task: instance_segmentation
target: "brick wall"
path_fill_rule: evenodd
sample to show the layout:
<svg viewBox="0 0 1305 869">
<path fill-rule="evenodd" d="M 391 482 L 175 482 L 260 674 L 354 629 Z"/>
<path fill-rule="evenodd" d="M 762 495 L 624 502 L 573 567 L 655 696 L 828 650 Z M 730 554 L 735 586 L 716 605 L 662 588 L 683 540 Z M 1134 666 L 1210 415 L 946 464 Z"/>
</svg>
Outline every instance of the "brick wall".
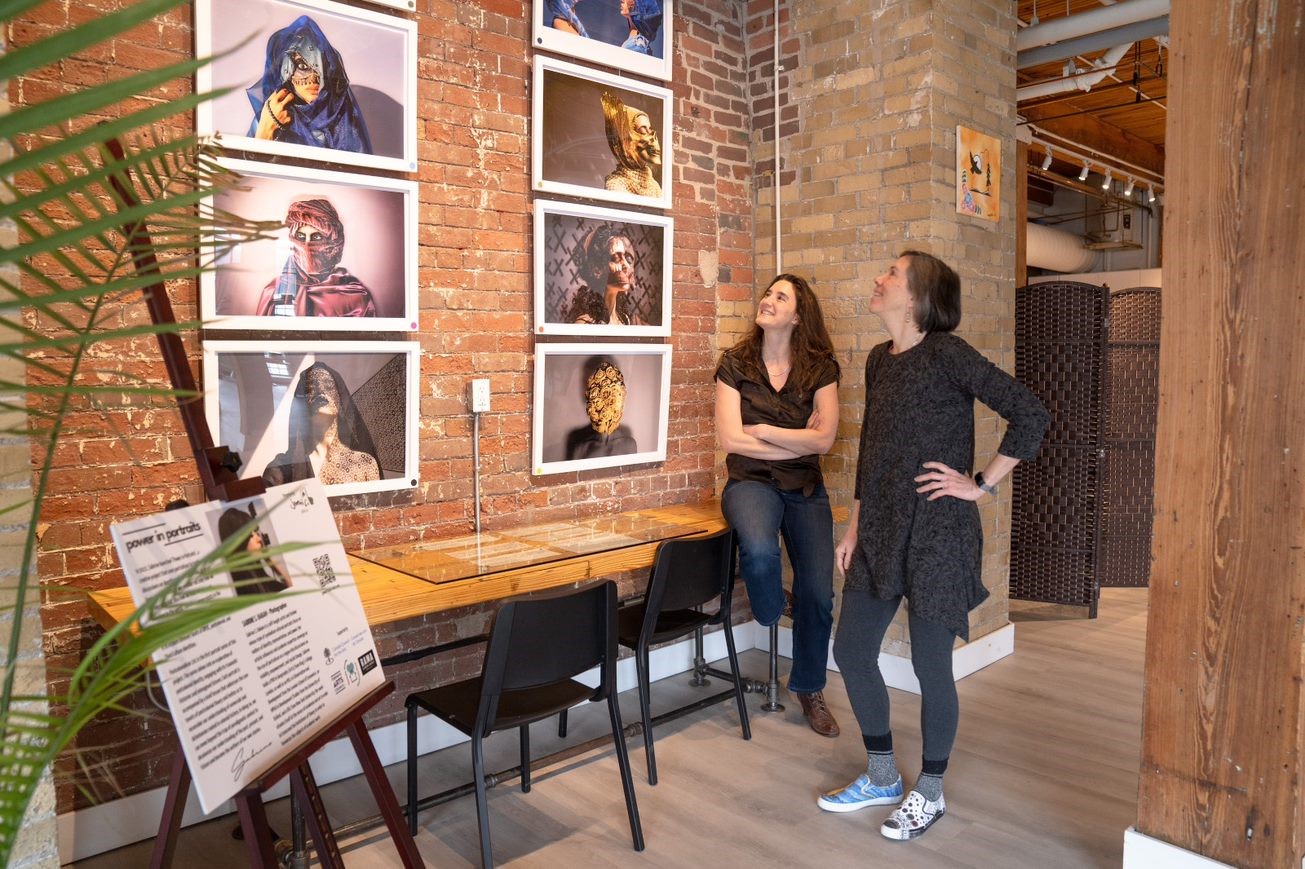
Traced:
<svg viewBox="0 0 1305 869">
<path fill-rule="evenodd" d="M 663 463 L 536 478 L 528 472 L 532 370 L 529 189 L 529 0 L 460 3 L 449 0 L 418 0 L 418 88 L 420 205 L 421 485 L 415 490 L 332 500 L 346 547 L 354 548 L 467 532 L 473 523 L 471 447 L 466 385 L 472 374 L 490 377 L 495 411 L 482 418 L 483 519 L 486 527 L 694 501 L 713 495 L 715 458 L 710 372 L 718 346 L 718 300 L 748 298 L 752 290 L 752 200 L 743 24 L 740 4 L 699 1 L 677 3 L 674 88 L 675 129 L 661 134 L 675 144 L 674 358 L 667 460 Z M 56 468 L 43 515 L 39 568 L 42 581 L 71 589 L 99 589 L 123 584 L 108 536 L 108 524 L 159 510 L 175 497 L 201 498 L 177 413 L 165 406 L 121 405 L 80 410 L 54 456 Z M 130 701 L 142 717 L 110 717 L 88 728 L 79 745 L 92 763 L 111 758 L 108 776 L 66 776 L 58 791 L 61 811 L 83 803 L 72 784 L 90 785 L 100 798 L 161 786 L 170 763 L 170 722 L 143 691 Z M 15 106 L 38 102 L 70 91 L 78 84 L 172 61 L 192 50 L 190 11 L 184 7 L 107 45 L 9 84 Z M 78 596 L 50 594 L 44 606 L 51 691 L 61 691 L 65 669 L 74 666 L 99 634 Z M 379 631 L 381 653 L 479 633 L 485 628 L 489 610 L 480 606 Z M 39 6 L 11 25 L 9 36 L 19 45 L 98 15 L 127 0 L 70 3 L 57 0 Z M 370 721 L 374 726 L 396 720 L 405 691 L 474 671 L 475 651 L 391 670 L 400 690 Z M 98 349 L 97 364 L 164 378 L 152 340 Z M 168 287 L 180 318 L 196 316 L 196 290 L 187 283 Z M 141 305 L 127 304 L 111 312 L 114 322 L 143 321 Z M 186 88 L 174 85 L 139 100 L 170 99 Z M 188 345 L 197 370 L 197 342 Z"/>
<path fill-rule="evenodd" d="M 772 0 L 748 0 L 747 13 L 751 137 L 756 163 L 756 269 L 762 279 L 783 270 L 811 278 L 822 303 L 843 371 L 839 438 L 822 465 L 833 504 L 850 505 L 864 398 L 863 370 L 867 352 L 888 337 L 866 309 L 873 280 L 907 247 L 930 251 L 956 267 L 962 278 L 964 318 L 958 333 L 1007 370 L 1013 370 L 1014 261 L 1014 22 L 1011 4 L 997 0 L 957 0 L 944 5 L 922 0 L 875 0 L 851 5 L 833 0 L 809 0 L 780 4 L 779 144 L 774 135 L 774 5 Z M 955 125 L 961 123 L 1003 141 L 1002 222 L 995 224 L 955 213 Z M 993 596 L 971 615 L 971 636 L 977 638 L 1008 622 L 1009 487 L 1003 487 L 998 500 L 981 508 L 985 532 L 983 579 Z M 981 466 L 996 449 L 1003 423 L 980 404 L 976 410 L 976 455 Z M 722 335 L 738 336 L 752 316 L 753 298 L 721 299 Z M 901 615 L 887 642 L 887 650 L 906 655 L 905 619 Z M 777 188 L 781 215 L 781 267 L 776 266 L 774 210 Z"/>
</svg>

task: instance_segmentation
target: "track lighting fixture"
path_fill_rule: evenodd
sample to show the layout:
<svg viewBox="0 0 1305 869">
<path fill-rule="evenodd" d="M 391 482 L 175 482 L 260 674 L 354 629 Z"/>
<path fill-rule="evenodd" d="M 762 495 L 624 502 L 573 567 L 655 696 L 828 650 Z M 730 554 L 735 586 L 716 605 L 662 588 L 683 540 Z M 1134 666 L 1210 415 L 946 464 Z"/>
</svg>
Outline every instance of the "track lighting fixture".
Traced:
<svg viewBox="0 0 1305 869">
<path fill-rule="evenodd" d="M 1045 171 L 1049 170 L 1053 159 L 1051 149 L 1048 148 L 1041 164 L 1041 169 Z"/>
<path fill-rule="evenodd" d="M 1147 193 L 1147 200 L 1148 204 L 1154 204 L 1156 200 L 1156 195 L 1153 187 L 1148 184 Z"/>
<path fill-rule="evenodd" d="M 1129 177 L 1123 192 L 1123 197 L 1131 197 L 1135 187 L 1135 180 L 1131 177 Z"/>
<path fill-rule="evenodd" d="M 1101 186 L 1103 190 L 1109 190 L 1112 182 L 1112 177 L 1111 170 L 1106 169 L 1104 177 Z"/>
<path fill-rule="evenodd" d="M 1078 176 L 1078 181 L 1085 181 L 1089 175 L 1090 169 L 1089 163 L 1085 161 L 1081 170 Z"/>
<path fill-rule="evenodd" d="M 1036 163 L 1031 155 L 1027 166 L 1031 173 L 1037 165 L 1055 183 L 1056 173 L 1051 170 L 1058 157 L 1062 164 L 1081 164 L 1076 180 L 1086 184 L 1094 171 L 1099 176 L 1100 187 L 1107 197 L 1116 196 L 1129 200 L 1142 201 L 1144 186 L 1146 203 L 1156 206 L 1163 203 L 1163 175 L 1117 158 L 1107 153 L 1086 149 L 1077 151 L 1072 144 L 1057 140 L 1055 144 L 1039 135 L 1031 135 L 1025 140 L 1034 154 L 1040 148 L 1043 154 Z M 1027 130 L 1033 134 L 1042 134 L 1042 130 L 1027 124 Z M 1119 185 L 1114 185 L 1117 173 Z"/>
</svg>

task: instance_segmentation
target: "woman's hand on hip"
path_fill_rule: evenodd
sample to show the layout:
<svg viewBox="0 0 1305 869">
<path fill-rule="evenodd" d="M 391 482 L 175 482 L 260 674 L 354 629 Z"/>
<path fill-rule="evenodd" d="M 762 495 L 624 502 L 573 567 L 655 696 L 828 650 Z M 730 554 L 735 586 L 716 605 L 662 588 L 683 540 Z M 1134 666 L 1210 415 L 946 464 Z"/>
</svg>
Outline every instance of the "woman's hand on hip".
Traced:
<svg viewBox="0 0 1305 869">
<path fill-rule="evenodd" d="M 984 493 L 972 478 L 953 469 L 941 462 L 931 461 L 923 463 L 922 467 L 929 470 L 913 479 L 920 484 L 915 491 L 922 494 L 927 493 L 930 501 L 946 496 L 969 501 L 977 501 Z"/>
</svg>

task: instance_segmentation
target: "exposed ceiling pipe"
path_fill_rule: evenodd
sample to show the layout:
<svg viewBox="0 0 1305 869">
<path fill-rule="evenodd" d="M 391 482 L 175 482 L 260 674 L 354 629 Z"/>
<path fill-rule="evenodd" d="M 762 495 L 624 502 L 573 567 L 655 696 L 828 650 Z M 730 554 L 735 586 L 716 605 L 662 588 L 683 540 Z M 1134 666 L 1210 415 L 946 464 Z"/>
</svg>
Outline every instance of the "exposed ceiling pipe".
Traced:
<svg viewBox="0 0 1305 869">
<path fill-rule="evenodd" d="M 1055 19 L 1024 29 L 1017 34 L 1016 51 L 1020 52 L 1155 18 L 1168 16 L 1171 0 L 1129 0 L 1125 2 Z"/>
<path fill-rule="evenodd" d="M 1017 98 L 1020 102 L 1075 90 L 1088 91 L 1114 72 L 1118 63 L 1132 47 L 1132 43 L 1126 43 L 1113 47 L 1105 56 L 1093 62 L 1093 66 L 1097 71 L 1089 74 L 1040 83 L 1017 88 Z"/>
<path fill-rule="evenodd" d="M 1161 16 L 1057 43 L 1022 51 L 1017 54 L 1017 68 L 1022 69 L 1112 47 L 1120 44 L 1131 43 L 1168 34 L 1169 28 L 1168 16 Z M 1108 9 L 1122 8 L 1122 4 Z M 1033 27 L 1021 32 L 1027 34 Z"/>
</svg>

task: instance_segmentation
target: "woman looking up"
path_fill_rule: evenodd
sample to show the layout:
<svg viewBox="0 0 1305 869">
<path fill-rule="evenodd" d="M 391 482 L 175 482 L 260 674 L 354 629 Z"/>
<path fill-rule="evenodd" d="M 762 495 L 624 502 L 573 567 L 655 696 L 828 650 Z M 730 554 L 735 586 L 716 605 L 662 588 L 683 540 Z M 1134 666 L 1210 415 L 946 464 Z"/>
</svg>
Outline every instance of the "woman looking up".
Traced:
<svg viewBox="0 0 1305 869">
<path fill-rule="evenodd" d="M 751 332 L 722 355 L 716 373 L 716 424 L 719 441 L 727 454 L 728 481 L 722 497 L 722 512 L 738 536 L 740 574 L 746 583 L 754 617 L 763 625 L 771 626 L 786 612 L 779 544 L 781 535 L 793 570 L 793 664 L 787 687 L 797 696 L 811 728 L 823 736 L 838 736 L 839 728 L 823 699 L 832 619 L 833 528 L 831 512 L 818 459 L 831 448 L 837 431 L 839 369 L 817 299 L 805 280 L 793 274 L 777 275 L 761 297 Z"/>
<path fill-rule="evenodd" d="M 907 250 L 875 282 L 868 309 L 879 316 L 891 339 L 871 349 L 866 363 L 865 402 L 853 506 L 848 528 L 836 550 L 837 564 L 846 577 L 834 652 L 868 753 L 868 769 L 845 788 L 822 795 L 817 805 L 830 812 L 847 812 L 873 805 L 901 804 L 880 828 L 886 838 L 917 838 L 945 812 L 941 783 L 957 730 L 958 705 L 952 670 L 953 638 L 968 639 L 968 612 L 989 596 L 980 577 L 982 534 L 976 500 L 989 496 L 1019 461 L 1035 457 L 1050 419 L 1039 401 L 1023 386 L 952 332 L 961 319 L 960 277 L 935 256 Z M 892 749 L 888 694 L 877 663 L 882 640 L 904 596 L 909 599 L 910 650 L 922 697 L 923 763 L 915 788 L 902 800 L 903 786 Z M 974 478 L 969 475 L 974 457 L 974 402 L 976 398 L 1003 416 L 1009 425 L 997 452 Z"/>
</svg>

